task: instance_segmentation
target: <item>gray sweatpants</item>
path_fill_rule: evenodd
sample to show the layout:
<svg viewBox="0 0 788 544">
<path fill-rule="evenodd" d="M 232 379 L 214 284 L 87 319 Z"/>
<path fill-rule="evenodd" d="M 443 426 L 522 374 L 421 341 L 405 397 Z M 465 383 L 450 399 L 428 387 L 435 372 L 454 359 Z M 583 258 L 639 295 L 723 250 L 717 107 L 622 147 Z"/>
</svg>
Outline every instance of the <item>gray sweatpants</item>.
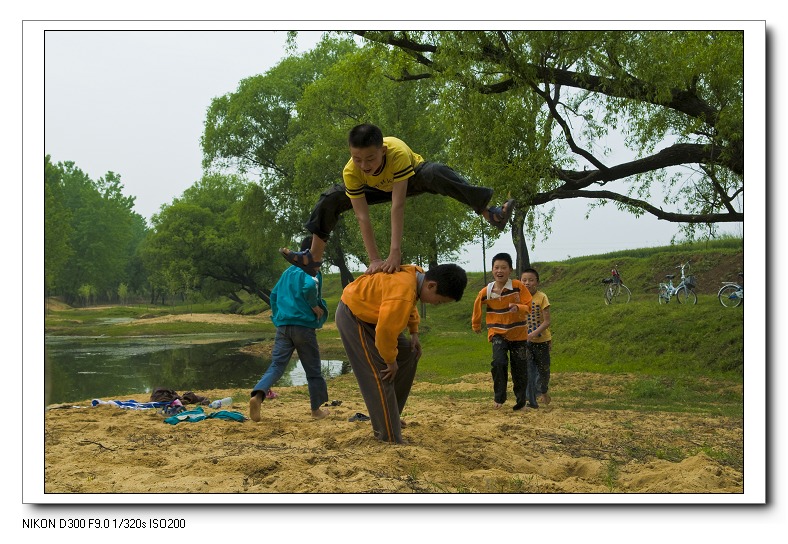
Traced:
<svg viewBox="0 0 788 544">
<path fill-rule="evenodd" d="M 402 443 L 400 417 L 412 387 L 419 357 L 411 348 L 409 339 L 404 333 L 399 335 L 397 360 L 398 369 L 393 382 L 381 380 L 380 373 L 386 366 L 375 345 L 375 325 L 359 320 L 341 300 L 335 312 L 335 322 L 367 408 L 375 437 L 389 443 Z"/>
</svg>

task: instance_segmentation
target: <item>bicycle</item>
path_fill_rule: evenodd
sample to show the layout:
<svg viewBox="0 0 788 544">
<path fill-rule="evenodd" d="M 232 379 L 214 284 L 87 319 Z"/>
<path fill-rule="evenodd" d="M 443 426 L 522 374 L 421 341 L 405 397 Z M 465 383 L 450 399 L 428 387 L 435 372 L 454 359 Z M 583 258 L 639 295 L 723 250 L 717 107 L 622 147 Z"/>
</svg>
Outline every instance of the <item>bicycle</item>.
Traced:
<svg viewBox="0 0 788 544">
<path fill-rule="evenodd" d="M 631 293 L 628 287 L 623 284 L 620 274 L 617 269 L 618 265 L 615 265 L 611 271 L 611 277 L 603 279 L 602 283 L 606 284 L 604 296 L 605 296 L 605 303 L 608 305 L 615 303 L 628 303 L 631 298 Z"/>
<path fill-rule="evenodd" d="M 742 304 L 744 297 L 744 286 L 734 282 L 723 282 L 723 286 L 718 293 L 718 298 L 721 304 L 725 307 L 736 307 Z M 743 279 L 743 272 L 737 275 Z"/>
<path fill-rule="evenodd" d="M 697 296 L 694 290 L 696 283 L 695 277 L 690 275 L 685 275 L 685 270 L 689 271 L 690 261 L 675 267 L 681 270 L 681 282 L 675 288 L 672 281 L 676 274 L 666 275 L 668 282 L 659 284 L 659 289 L 658 300 L 659 304 L 668 304 L 674 295 L 678 303 L 683 304 L 697 304 Z"/>
</svg>

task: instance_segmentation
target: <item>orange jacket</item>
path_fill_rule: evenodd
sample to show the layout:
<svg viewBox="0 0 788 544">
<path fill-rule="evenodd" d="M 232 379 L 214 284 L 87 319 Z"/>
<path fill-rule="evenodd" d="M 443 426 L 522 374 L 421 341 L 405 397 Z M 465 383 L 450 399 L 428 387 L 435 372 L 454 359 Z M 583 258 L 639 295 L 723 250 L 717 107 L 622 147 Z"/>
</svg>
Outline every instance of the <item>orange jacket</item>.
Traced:
<svg viewBox="0 0 788 544">
<path fill-rule="evenodd" d="M 511 341 L 527 340 L 528 330 L 526 319 L 531 310 L 531 294 L 519 279 L 509 280 L 500 294 L 492 293 L 492 287 L 494 282 L 480 290 L 474 302 L 472 318 L 472 327 L 475 332 L 481 331 L 482 306 L 486 304 L 486 323 L 488 330 L 488 341 L 495 335 L 500 335 Z M 518 307 L 518 312 L 510 312 L 509 303 L 515 303 Z"/>
<path fill-rule="evenodd" d="M 389 274 L 381 272 L 369 275 L 361 275 L 344 288 L 341 299 L 358 319 L 375 325 L 375 344 L 381 356 L 387 363 L 395 361 L 397 353 L 397 340 L 400 333 L 407 327 L 410 333 L 418 333 L 420 318 L 416 305 L 418 299 L 417 288 L 417 272 L 423 273 L 423 269 L 414 265 L 402 265 L 400 272 Z"/>
</svg>

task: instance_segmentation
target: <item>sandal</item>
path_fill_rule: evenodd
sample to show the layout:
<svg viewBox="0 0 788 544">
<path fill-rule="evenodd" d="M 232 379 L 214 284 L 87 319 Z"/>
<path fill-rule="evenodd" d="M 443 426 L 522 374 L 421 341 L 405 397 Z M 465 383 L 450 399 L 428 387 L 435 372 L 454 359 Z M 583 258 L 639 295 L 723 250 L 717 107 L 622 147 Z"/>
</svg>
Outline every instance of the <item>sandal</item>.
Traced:
<svg viewBox="0 0 788 544">
<path fill-rule="evenodd" d="M 318 261 L 314 260 L 309 249 L 302 252 L 291 251 L 286 248 L 280 248 L 279 251 L 285 259 L 293 265 L 298 267 L 311 276 L 315 277 L 317 273 L 322 265 L 322 261 Z"/>
<path fill-rule="evenodd" d="M 505 227 L 511 215 L 516 203 L 515 199 L 510 199 L 501 207 L 497 206 L 488 208 L 489 218 L 488 220 L 491 225 L 502 231 Z"/>
<path fill-rule="evenodd" d="M 360 421 L 369 421 L 370 417 L 362 413 L 356 413 L 347 420 L 351 422 Z"/>
</svg>

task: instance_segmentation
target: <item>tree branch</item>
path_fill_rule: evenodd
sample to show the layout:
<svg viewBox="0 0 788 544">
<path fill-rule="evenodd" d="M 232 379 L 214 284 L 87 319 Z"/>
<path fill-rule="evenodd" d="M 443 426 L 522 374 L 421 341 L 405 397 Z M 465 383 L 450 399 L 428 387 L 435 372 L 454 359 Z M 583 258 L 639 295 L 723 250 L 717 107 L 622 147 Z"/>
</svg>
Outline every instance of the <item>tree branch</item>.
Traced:
<svg viewBox="0 0 788 544">
<path fill-rule="evenodd" d="M 718 118 L 718 111 L 703 100 L 690 90 L 676 89 L 671 90 L 671 99 L 666 103 L 658 103 L 651 97 L 658 96 L 653 86 L 635 78 L 629 77 L 627 86 L 615 86 L 615 79 L 541 65 L 525 64 L 524 67 L 534 71 L 538 80 L 554 84 L 568 86 L 619 98 L 629 98 L 673 109 L 695 118 L 701 118 L 710 126 L 715 126 Z M 420 54 L 426 52 L 434 53 L 438 51 L 438 46 L 417 42 L 404 36 L 398 36 L 391 32 L 372 32 L 360 31 L 354 33 L 374 42 L 395 46 L 412 56 L 419 63 L 430 68 L 434 68 L 434 62 Z M 507 53 L 503 50 L 486 44 L 477 56 L 477 60 L 502 63 Z M 479 91 L 486 94 L 507 91 L 518 84 L 513 77 L 491 85 L 482 86 Z"/>
<path fill-rule="evenodd" d="M 616 201 L 642 210 L 661 220 L 672 222 L 695 223 L 744 222 L 744 214 L 739 212 L 727 213 L 687 214 L 665 211 L 652 205 L 648 202 L 610 191 L 593 191 L 559 189 L 546 193 L 539 193 L 534 197 L 541 197 L 549 195 L 549 199 L 537 198 L 542 203 L 554 200 L 577 198 L 603 199 Z"/>
<path fill-rule="evenodd" d="M 595 183 L 602 185 L 608 182 L 668 167 L 684 165 L 690 163 L 713 164 L 720 159 L 722 152 L 718 149 L 710 149 L 707 145 L 698 144 L 682 143 L 670 146 L 651 156 L 599 170 L 585 170 L 581 171 L 563 170 L 556 171 L 556 176 L 565 183 L 563 188 L 571 190 L 583 188 Z"/>
</svg>

